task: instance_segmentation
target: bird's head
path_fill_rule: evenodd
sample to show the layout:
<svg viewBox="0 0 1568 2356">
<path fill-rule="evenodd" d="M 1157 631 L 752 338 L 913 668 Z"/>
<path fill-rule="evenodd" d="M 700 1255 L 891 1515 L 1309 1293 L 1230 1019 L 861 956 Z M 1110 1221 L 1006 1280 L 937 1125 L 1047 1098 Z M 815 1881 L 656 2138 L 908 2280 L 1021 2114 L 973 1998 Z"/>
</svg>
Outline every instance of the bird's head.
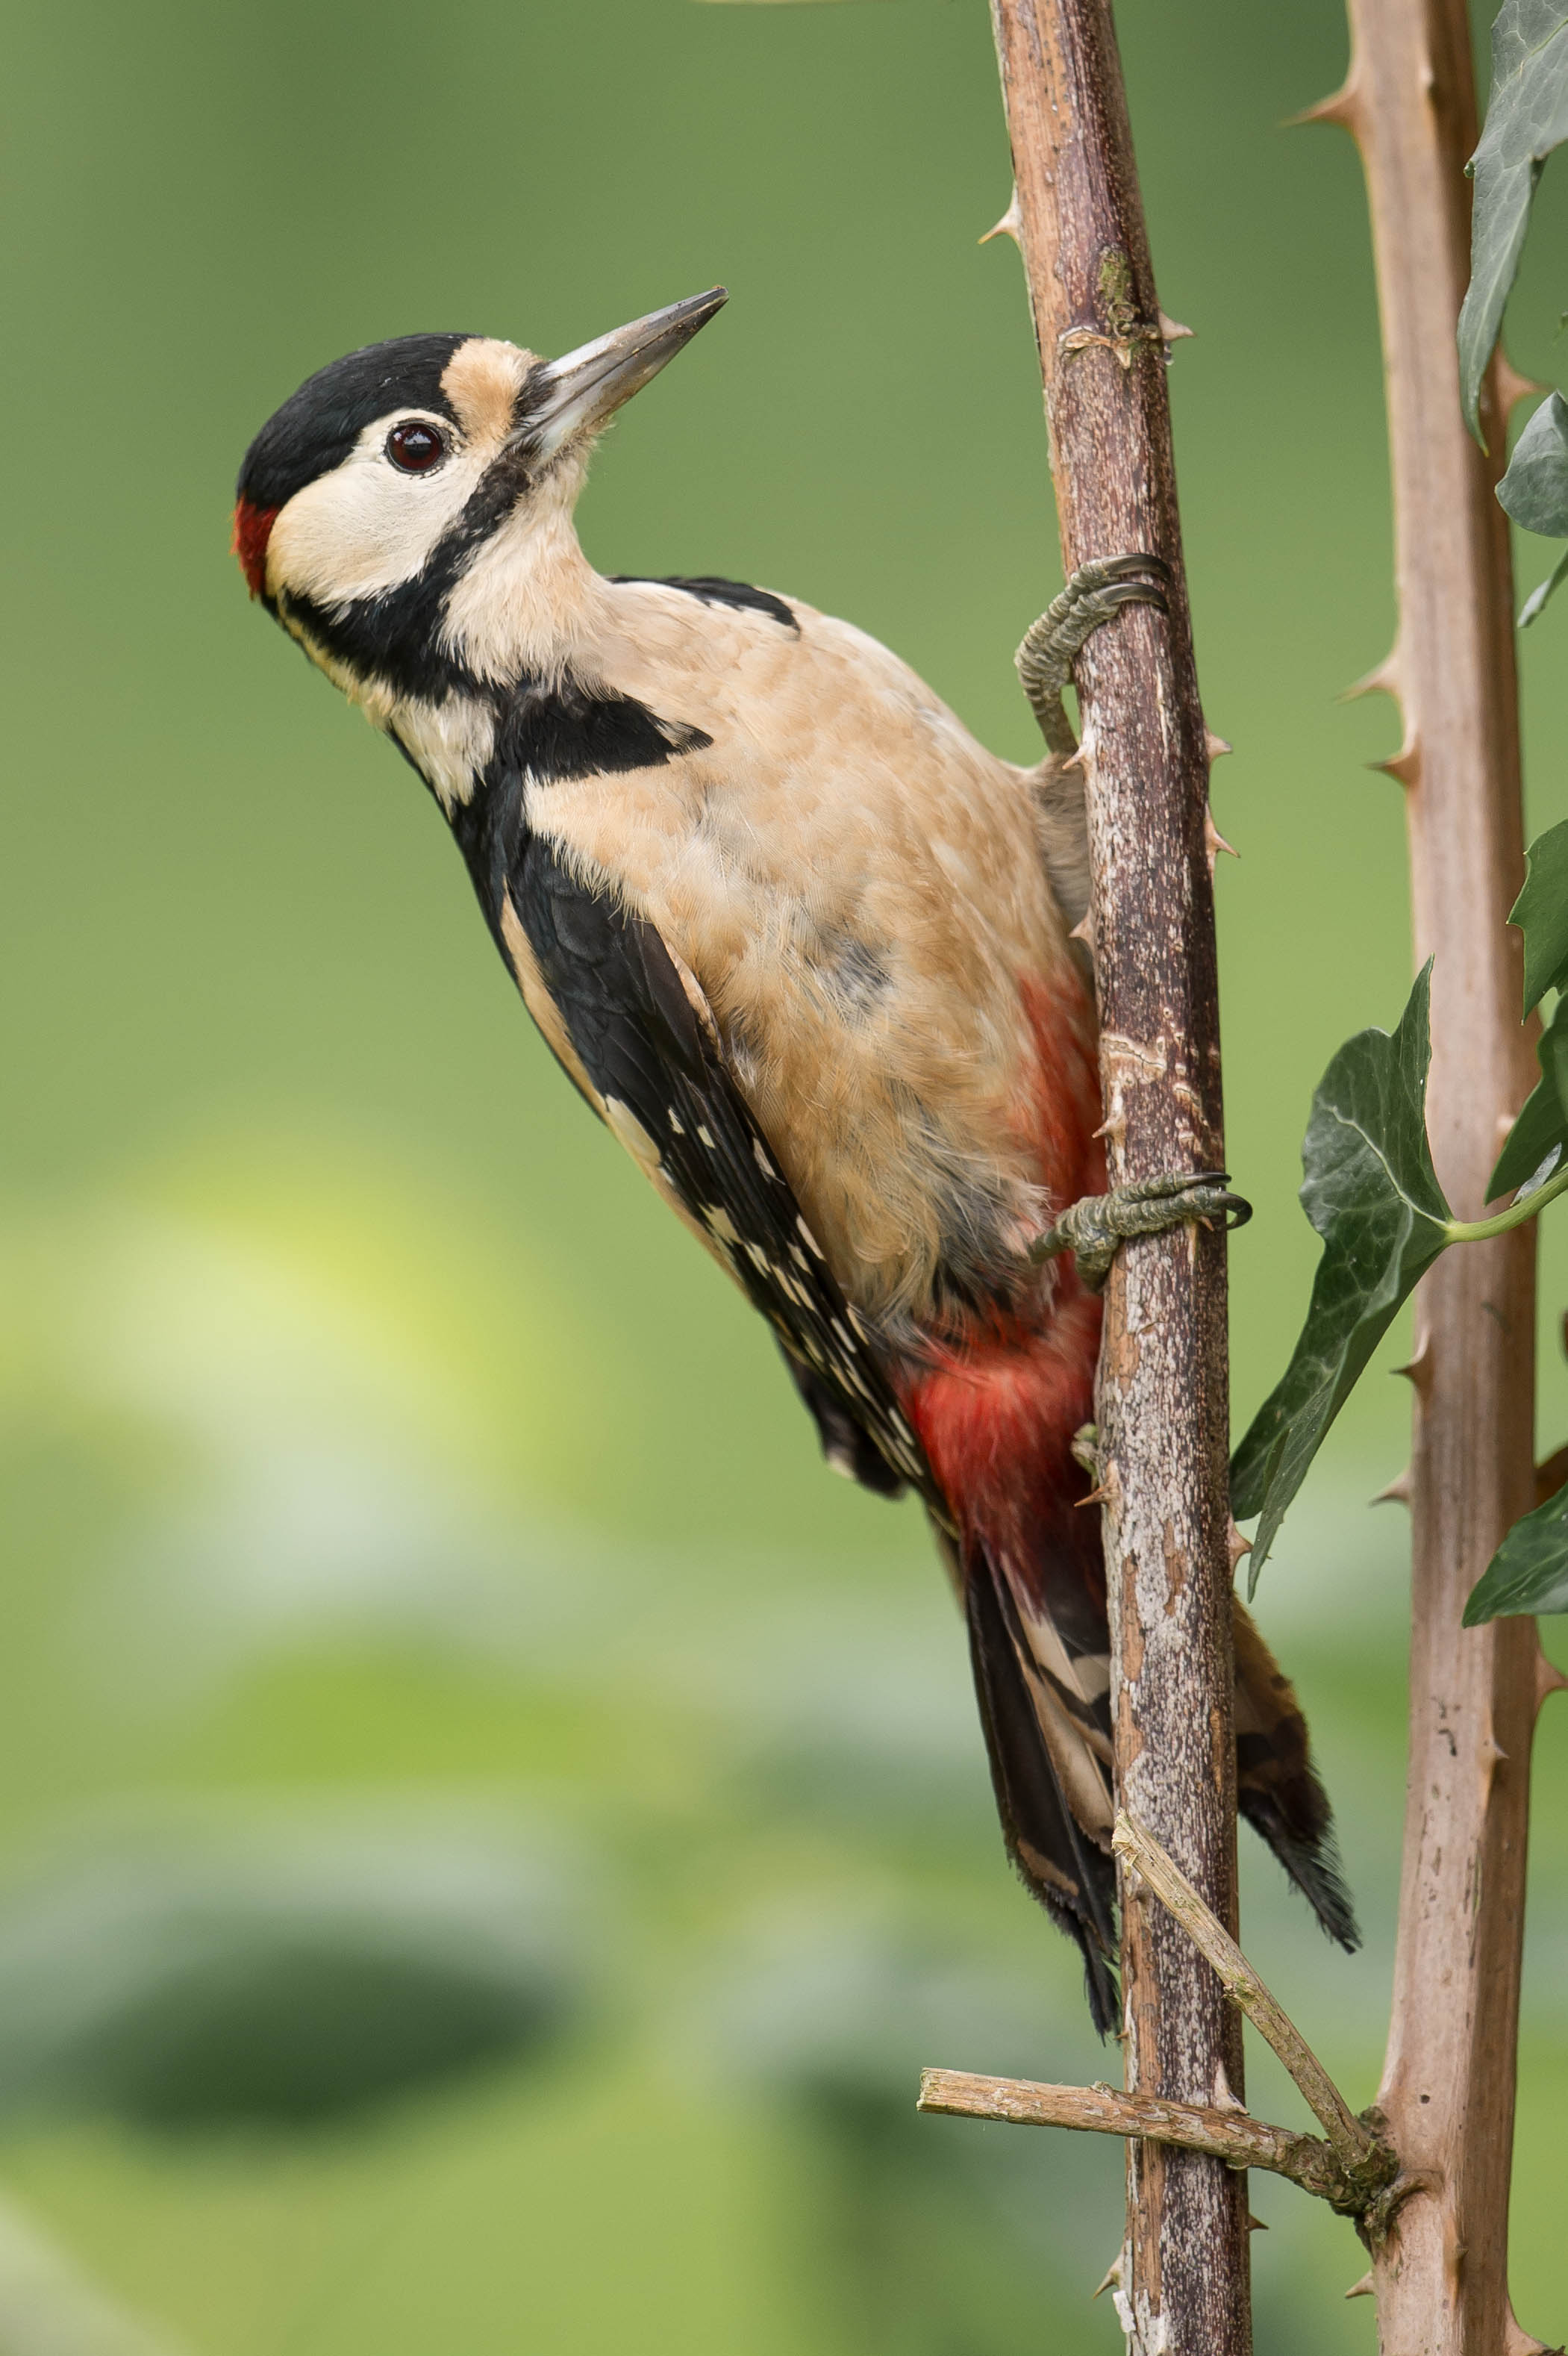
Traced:
<svg viewBox="0 0 1568 2356">
<path fill-rule="evenodd" d="M 407 336 L 356 351 L 315 373 L 267 422 L 247 452 L 238 483 L 233 546 L 250 587 L 339 684 L 363 701 L 380 695 L 435 697 L 506 676 L 549 594 L 551 565 L 577 556 L 571 518 L 589 448 L 615 411 L 665 366 L 727 299 L 718 287 L 635 321 L 551 362 L 504 340 L 455 333 Z"/>
</svg>

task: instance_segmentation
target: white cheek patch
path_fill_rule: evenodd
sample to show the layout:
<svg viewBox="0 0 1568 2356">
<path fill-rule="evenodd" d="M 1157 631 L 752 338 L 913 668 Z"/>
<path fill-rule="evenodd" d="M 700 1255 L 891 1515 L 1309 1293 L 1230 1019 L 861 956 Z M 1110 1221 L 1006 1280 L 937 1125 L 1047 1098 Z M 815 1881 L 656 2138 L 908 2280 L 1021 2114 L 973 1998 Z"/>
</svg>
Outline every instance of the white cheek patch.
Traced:
<svg viewBox="0 0 1568 2356">
<path fill-rule="evenodd" d="M 354 451 L 337 468 L 305 487 L 284 505 L 273 525 L 268 547 L 267 584 L 270 594 L 291 593 L 330 607 L 384 594 L 418 573 L 443 534 L 455 523 L 495 453 L 490 444 L 460 446 L 429 475 L 401 474 L 384 455 L 384 443 L 393 423 L 416 412 L 399 410 L 366 429 Z M 450 441 L 453 430 L 448 421 L 433 420 Z"/>
</svg>

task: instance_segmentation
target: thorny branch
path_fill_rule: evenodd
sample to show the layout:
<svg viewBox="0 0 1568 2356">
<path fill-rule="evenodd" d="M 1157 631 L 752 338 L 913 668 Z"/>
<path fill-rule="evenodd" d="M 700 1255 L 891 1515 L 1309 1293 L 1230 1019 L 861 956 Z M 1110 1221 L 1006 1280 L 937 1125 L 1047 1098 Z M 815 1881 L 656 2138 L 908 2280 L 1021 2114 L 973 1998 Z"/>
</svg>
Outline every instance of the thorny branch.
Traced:
<svg viewBox="0 0 1568 2356">
<path fill-rule="evenodd" d="M 917 2107 L 924 2112 L 1139 2138 L 1205 2153 L 1236 2171 L 1257 2167 L 1283 2176 L 1345 2214 L 1360 2215 L 1368 2204 L 1364 2187 L 1349 2175 L 1328 2141 L 1262 2122 L 1244 2111 L 1179 2104 L 1122 2093 L 1102 2084 L 1083 2089 L 930 2068 L 923 2072 Z"/>
<path fill-rule="evenodd" d="M 1168 612 L 1133 605 L 1089 640 L 1077 662 L 1093 881 L 1092 926 L 1110 1177 L 1115 1185 L 1224 1164 L 1208 792 L 1210 745 L 1198 693 L 1183 570 L 1166 373 L 1169 334 L 1155 292 L 1110 0 L 991 0 L 1017 194 L 1003 223 L 1022 252 L 1041 370 L 1064 565 L 1146 552 L 1167 568 Z M 1096 1414 L 1112 1636 L 1114 1735 L 1118 1795 L 1158 1832 L 1221 1919 L 1235 1919 L 1235 1847 L 1224 1237 L 1191 1230 L 1127 1245 L 1109 1271 Z M 1243 2181 L 1200 2147 L 1128 2144 L 1127 2243 L 1116 2306 L 1135 2351 L 1204 2347 L 1209 2356 L 1250 2356 L 1248 2214 Z M 1240 2021 L 1194 1949 L 1148 1899 L 1124 1890 L 1122 1949 L 1128 2086 L 1137 2095 L 1200 2108 L 1243 2083 Z"/>
</svg>

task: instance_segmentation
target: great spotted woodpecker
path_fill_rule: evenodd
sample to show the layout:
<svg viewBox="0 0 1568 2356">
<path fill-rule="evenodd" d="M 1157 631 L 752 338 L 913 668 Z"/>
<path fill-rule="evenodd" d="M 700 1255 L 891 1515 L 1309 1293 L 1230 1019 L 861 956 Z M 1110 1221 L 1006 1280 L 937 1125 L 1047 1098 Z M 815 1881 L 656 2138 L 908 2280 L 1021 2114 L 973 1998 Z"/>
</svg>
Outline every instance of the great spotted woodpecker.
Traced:
<svg viewBox="0 0 1568 2356">
<path fill-rule="evenodd" d="M 457 840 L 498 948 L 556 1059 L 667 1202 L 769 1321 L 831 1463 L 880 1493 L 921 1494 L 961 1599 L 1007 1848 L 1029 1889 L 1081 1944 L 1096 2025 L 1116 2019 L 1107 1614 L 1102 1546 L 1077 1437 L 1090 1419 L 1101 1311 L 1092 1281 L 1122 1235 L 1242 1209 L 1214 1173 L 1126 1196 L 1105 1196 L 1093 1006 L 1083 951 L 1069 938 L 1088 902 L 1084 818 L 1060 692 L 1083 640 L 1131 597 L 1160 602 L 1159 567 L 1135 557 L 1085 568 L 1024 643 L 1019 666 L 1051 749 L 1033 771 L 993 758 L 918 678 L 869 637 L 795 600 L 720 578 L 601 578 L 580 551 L 572 512 L 594 436 L 725 302 L 718 288 L 631 324 L 553 362 L 481 335 L 410 335 L 353 353 L 313 375 L 256 435 L 239 477 L 234 544 L 252 594 L 420 772 Z M 1300 1708 L 1252 1622 L 1236 1606 L 1240 1804 L 1341 1944 L 1357 1938 Z"/>
</svg>

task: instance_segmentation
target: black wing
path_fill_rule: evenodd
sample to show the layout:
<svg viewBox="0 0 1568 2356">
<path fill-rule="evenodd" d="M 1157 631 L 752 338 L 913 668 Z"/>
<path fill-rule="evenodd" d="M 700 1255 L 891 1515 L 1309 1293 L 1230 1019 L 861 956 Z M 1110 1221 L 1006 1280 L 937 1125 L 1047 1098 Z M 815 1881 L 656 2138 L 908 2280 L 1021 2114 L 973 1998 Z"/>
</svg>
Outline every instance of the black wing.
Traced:
<svg viewBox="0 0 1568 2356">
<path fill-rule="evenodd" d="M 723 1057 L 720 1044 L 654 926 L 578 878 L 548 837 L 531 833 L 520 845 L 507 877 L 507 894 L 572 1047 L 622 1137 L 696 1220 L 777 1335 L 825 1438 L 859 1435 L 859 1445 L 844 1447 L 859 1472 L 863 1461 L 886 1468 L 877 1486 L 913 1483 L 933 1504 L 940 1503 L 923 1451 L 869 1345 L 861 1322 L 846 1301 Z"/>
</svg>

